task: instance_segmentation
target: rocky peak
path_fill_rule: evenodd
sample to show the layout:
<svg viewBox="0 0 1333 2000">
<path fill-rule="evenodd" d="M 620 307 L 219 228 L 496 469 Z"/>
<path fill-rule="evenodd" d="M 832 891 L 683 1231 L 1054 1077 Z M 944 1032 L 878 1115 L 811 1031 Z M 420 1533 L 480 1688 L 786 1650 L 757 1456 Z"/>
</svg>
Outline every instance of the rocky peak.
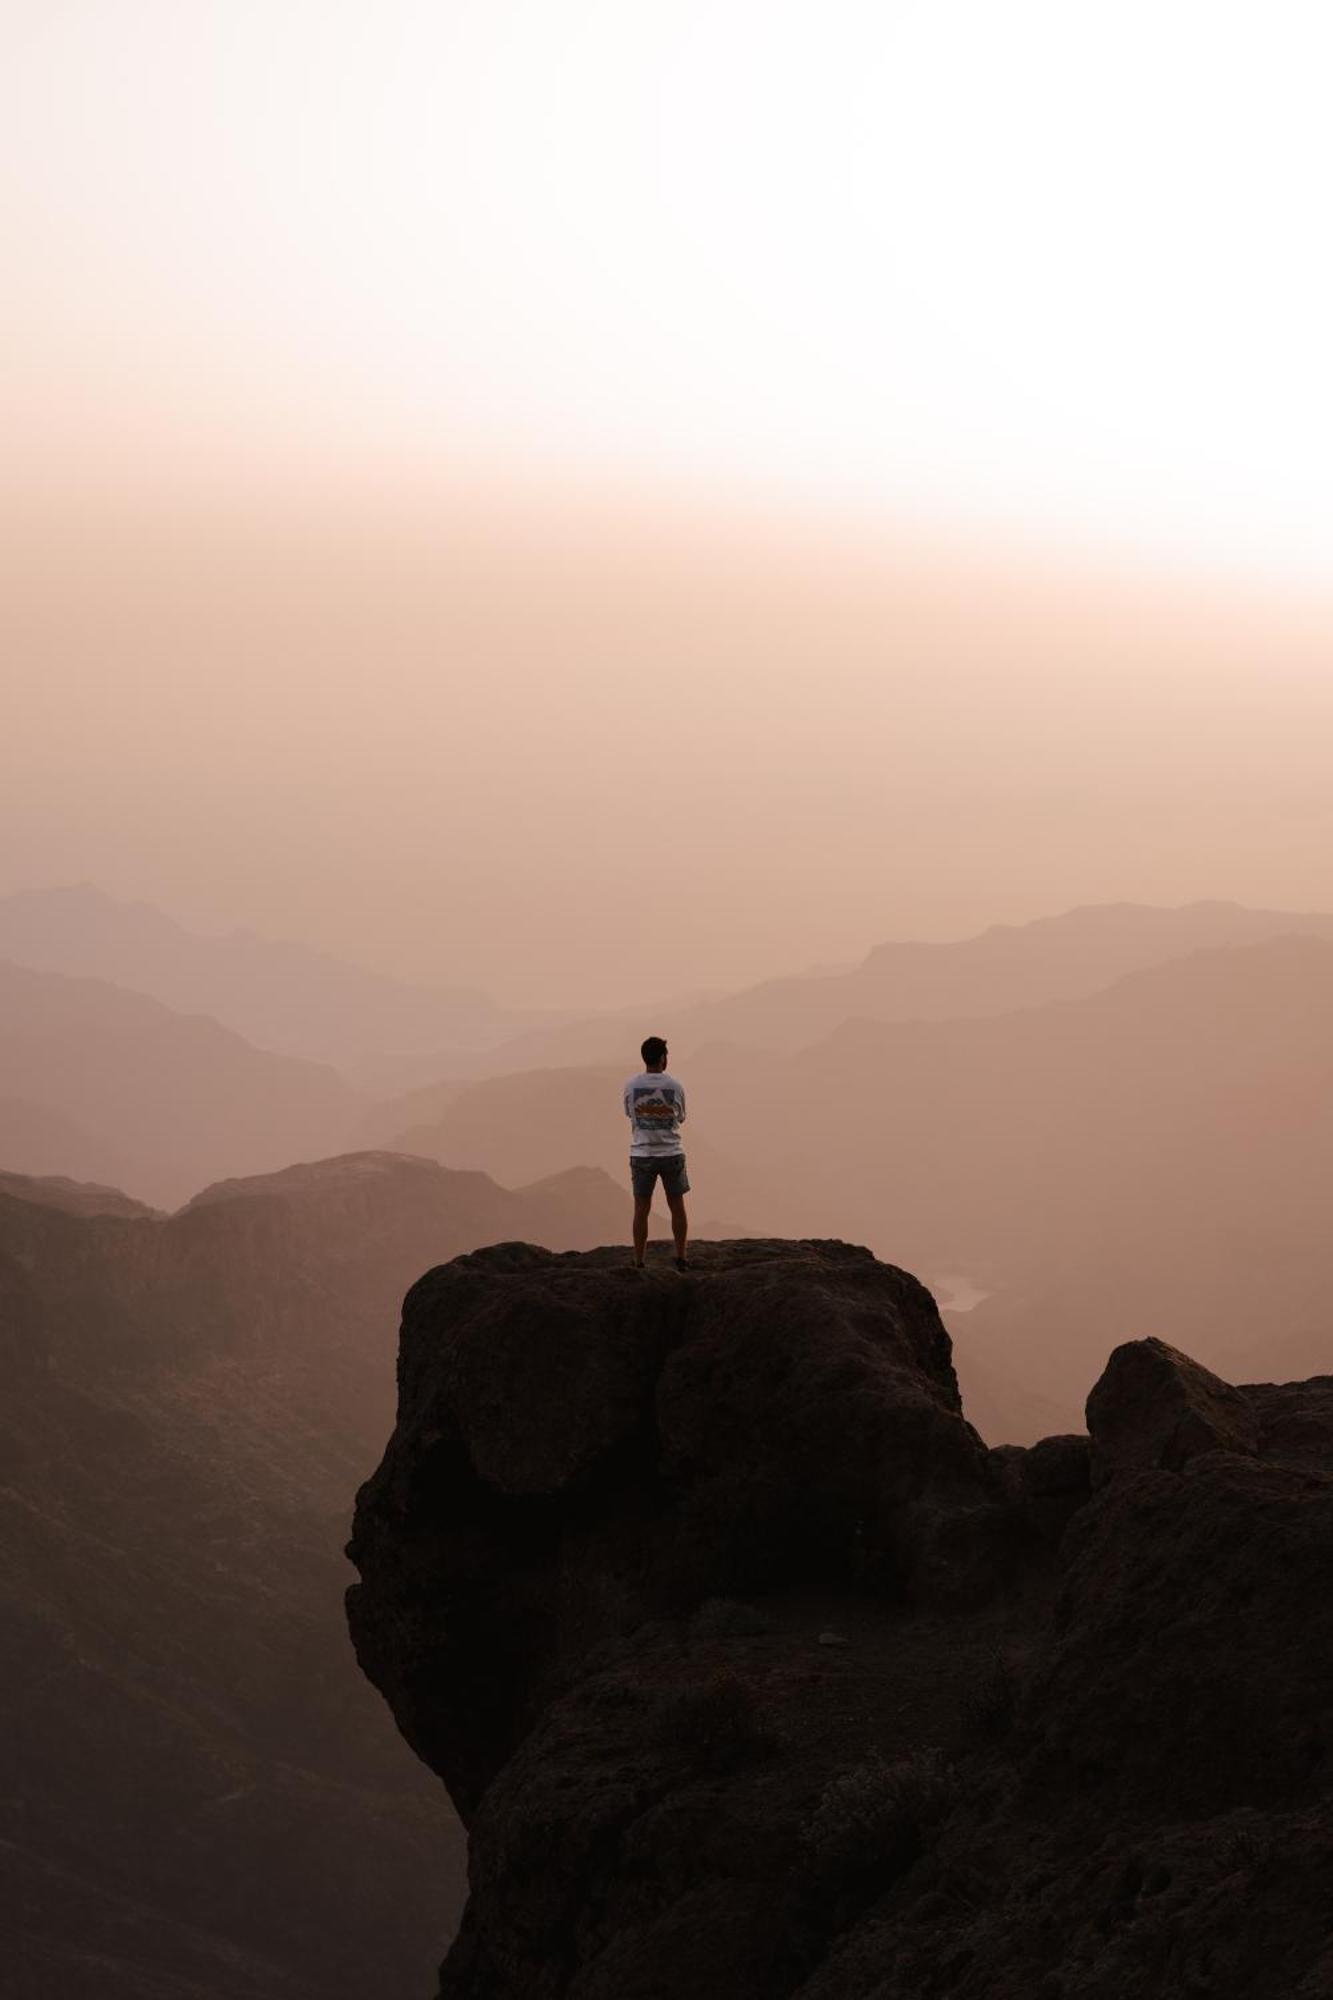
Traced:
<svg viewBox="0 0 1333 2000">
<path fill-rule="evenodd" d="M 439 1770 L 465 1817 L 552 1689 L 601 1643 L 719 1593 L 767 1591 L 777 1582 L 875 1572 L 883 1588 L 925 1599 L 950 1592 L 975 1548 L 955 1527 L 984 1515 L 996 1491 L 985 1448 L 963 1419 L 947 1336 L 930 1295 L 915 1279 L 843 1243 L 746 1241 L 692 1246 L 693 1273 L 631 1269 L 623 1249 L 557 1255 L 519 1243 L 474 1252 L 426 1275 L 404 1301 L 397 1428 L 381 1466 L 360 1496 L 352 1552 L 365 1581 L 352 1597 L 353 1630 L 362 1664 L 388 1697 L 406 1735 Z M 396 1645 L 405 1616 L 415 1635 L 410 1659 Z M 485 1599 L 486 1619 L 473 1623 L 463 1607 Z M 440 1684 L 454 1687 L 457 1701 L 435 1699 Z"/>
<path fill-rule="evenodd" d="M 1120 2000 L 1126 1992 L 1313 1999 L 1333 1951 L 1322 1873 L 1333 1860 L 1327 1765 L 1333 1545 L 1333 1383 L 1234 1388 L 1155 1339 L 1119 1347 L 1088 1401 L 1089 1432 L 988 1451 L 962 1416 L 946 1332 L 917 1280 L 842 1242 L 700 1244 L 692 1273 L 630 1270 L 623 1250 L 553 1255 L 516 1242 L 473 1253 L 426 1274 L 404 1302 L 397 1425 L 379 1469 L 358 1496 L 348 1617 L 359 1658 L 417 1753 L 441 1775 L 471 1831 L 471 1904 L 441 1976 L 445 2000 L 881 2000 L 891 1992 L 954 2000 Z"/>
</svg>

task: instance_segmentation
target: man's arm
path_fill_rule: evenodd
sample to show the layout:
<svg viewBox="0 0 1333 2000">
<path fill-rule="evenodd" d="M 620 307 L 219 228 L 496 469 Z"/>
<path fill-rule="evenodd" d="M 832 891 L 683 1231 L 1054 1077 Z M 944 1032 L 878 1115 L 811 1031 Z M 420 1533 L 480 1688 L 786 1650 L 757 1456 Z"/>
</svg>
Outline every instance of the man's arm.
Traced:
<svg viewBox="0 0 1333 2000">
<path fill-rule="evenodd" d="M 686 1116 L 686 1100 L 683 1085 L 677 1084 L 678 1103 L 677 1124 L 684 1124 Z"/>
</svg>

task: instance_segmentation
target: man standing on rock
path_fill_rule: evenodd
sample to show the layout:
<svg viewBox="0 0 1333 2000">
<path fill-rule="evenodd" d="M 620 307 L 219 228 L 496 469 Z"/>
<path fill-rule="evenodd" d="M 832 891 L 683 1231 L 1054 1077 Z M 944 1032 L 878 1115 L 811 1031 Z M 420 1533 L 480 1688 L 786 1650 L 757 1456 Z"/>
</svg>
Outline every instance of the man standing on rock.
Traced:
<svg viewBox="0 0 1333 2000">
<path fill-rule="evenodd" d="M 659 1036 L 649 1036 L 640 1047 L 645 1070 L 627 1080 L 623 1093 L 624 1110 L 631 1123 L 630 1168 L 634 1196 L 633 1239 L 635 1268 L 644 1268 L 649 1218 L 655 1182 L 660 1175 L 672 1219 L 676 1270 L 686 1271 L 687 1219 L 684 1198 L 689 1186 L 679 1131 L 687 1113 L 683 1086 L 666 1071 L 667 1043 Z"/>
</svg>

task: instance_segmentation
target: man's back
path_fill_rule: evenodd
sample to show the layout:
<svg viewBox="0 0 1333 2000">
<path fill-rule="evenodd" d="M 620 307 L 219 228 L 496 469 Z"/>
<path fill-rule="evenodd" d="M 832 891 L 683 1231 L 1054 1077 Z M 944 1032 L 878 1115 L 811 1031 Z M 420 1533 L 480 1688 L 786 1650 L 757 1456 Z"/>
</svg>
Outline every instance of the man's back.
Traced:
<svg viewBox="0 0 1333 2000">
<path fill-rule="evenodd" d="M 631 1157 L 679 1154 L 683 1150 L 679 1127 L 686 1115 L 685 1094 L 682 1085 L 669 1072 L 644 1070 L 627 1080 L 624 1089 L 624 1109 L 631 1122 Z"/>
</svg>

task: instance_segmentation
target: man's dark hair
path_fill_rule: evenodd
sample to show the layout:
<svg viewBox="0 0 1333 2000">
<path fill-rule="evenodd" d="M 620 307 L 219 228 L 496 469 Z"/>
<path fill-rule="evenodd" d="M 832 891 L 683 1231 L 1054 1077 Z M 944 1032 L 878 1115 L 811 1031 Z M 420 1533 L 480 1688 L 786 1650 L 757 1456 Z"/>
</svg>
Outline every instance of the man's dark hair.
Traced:
<svg viewBox="0 0 1333 2000">
<path fill-rule="evenodd" d="M 659 1036 L 650 1036 L 641 1044 L 641 1055 L 645 1065 L 649 1067 L 665 1058 L 667 1051 L 667 1043 Z"/>
</svg>

